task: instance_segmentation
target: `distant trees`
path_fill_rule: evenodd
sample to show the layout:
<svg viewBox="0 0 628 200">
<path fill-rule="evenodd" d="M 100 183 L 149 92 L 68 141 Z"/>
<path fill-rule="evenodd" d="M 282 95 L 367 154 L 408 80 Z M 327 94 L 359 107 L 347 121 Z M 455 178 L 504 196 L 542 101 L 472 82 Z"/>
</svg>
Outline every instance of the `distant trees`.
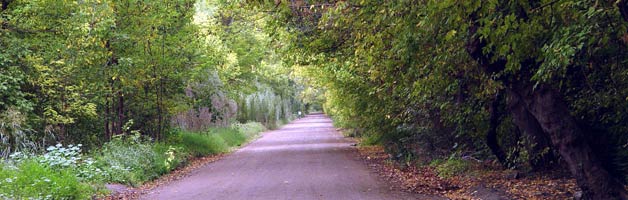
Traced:
<svg viewBox="0 0 628 200">
<path fill-rule="evenodd" d="M 555 166 L 558 162 L 572 172 L 587 199 L 628 198 L 622 186 L 628 173 L 626 162 L 628 91 L 625 86 L 628 82 L 626 71 L 628 36 L 626 32 L 628 27 L 626 2 L 574 1 L 437 1 L 404 0 L 400 1 L 339 1 L 334 3 L 313 1 L 306 5 L 299 5 L 286 1 L 253 4 L 274 9 L 274 18 L 292 30 L 292 46 L 285 56 L 292 64 L 303 66 L 321 87 L 326 88 L 326 109 L 341 125 L 366 131 L 361 133 L 384 143 L 395 143 L 393 150 L 414 156 L 436 156 L 454 153 L 479 156 L 495 155 L 505 167 L 541 169 Z"/>
<path fill-rule="evenodd" d="M 278 122 L 289 119 L 300 104 L 288 76 L 289 71 L 274 54 L 267 35 L 256 27 L 266 23 L 233 9 L 225 2 L 185 0 L 166 1 L 112 0 L 98 1 L 94 0 L 78 1 L 52 0 L 1 0 L 0 27 L 0 140 L 0 157 L 28 145 L 30 149 L 55 143 L 81 143 L 92 147 L 107 141 L 113 136 L 128 133 L 126 129 L 137 130 L 158 140 L 168 135 L 173 128 L 189 129 L 193 120 L 202 128 L 209 126 L 226 126 L 238 119 L 242 121 L 257 120 L 239 111 L 247 103 L 244 99 L 262 92 L 273 98 L 263 104 L 254 103 L 257 109 L 246 112 L 272 112 L 273 120 L 265 119 L 268 125 L 276 126 Z M 228 14 L 232 19 L 230 24 L 216 23 Z M 191 116 L 182 118 L 186 113 Z"/>
</svg>

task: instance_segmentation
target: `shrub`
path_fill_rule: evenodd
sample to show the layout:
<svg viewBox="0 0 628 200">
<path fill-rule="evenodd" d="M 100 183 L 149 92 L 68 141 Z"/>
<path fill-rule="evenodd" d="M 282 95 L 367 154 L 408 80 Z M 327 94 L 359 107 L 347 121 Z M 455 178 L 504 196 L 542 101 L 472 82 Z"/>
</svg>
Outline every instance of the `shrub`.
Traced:
<svg viewBox="0 0 628 200">
<path fill-rule="evenodd" d="M 85 183 L 81 183 L 71 168 L 54 168 L 45 163 L 41 162 L 36 159 L 28 159 L 20 162 L 13 166 L 0 166 L 0 199 L 89 199 L 96 192 L 91 186 Z"/>
<path fill-rule="evenodd" d="M 164 156 L 154 151 L 153 146 L 150 142 L 141 140 L 138 136 L 133 136 L 126 138 L 115 138 L 110 142 L 105 144 L 100 151 L 95 154 L 98 165 L 102 167 L 108 174 L 107 181 L 128 184 L 135 186 L 157 177 L 165 172 L 163 162 L 163 158 Z"/>
<path fill-rule="evenodd" d="M 76 145 L 69 145 L 66 147 L 58 143 L 57 145 L 48 147 L 45 154 L 33 158 L 41 163 L 46 165 L 51 168 L 56 169 L 70 169 L 74 171 L 77 176 L 81 181 L 101 183 L 107 175 L 105 171 L 95 165 L 96 164 L 94 160 L 81 154 L 81 144 Z"/>
<path fill-rule="evenodd" d="M 175 146 L 164 143 L 154 143 L 153 150 L 157 153 L 158 157 L 157 163 L 161 163 L 162 169 L 159 171 L 165 173 L 185 164 L 187 160 L 189 154 L 185 151 L 183 147 Z"/>
</svg>

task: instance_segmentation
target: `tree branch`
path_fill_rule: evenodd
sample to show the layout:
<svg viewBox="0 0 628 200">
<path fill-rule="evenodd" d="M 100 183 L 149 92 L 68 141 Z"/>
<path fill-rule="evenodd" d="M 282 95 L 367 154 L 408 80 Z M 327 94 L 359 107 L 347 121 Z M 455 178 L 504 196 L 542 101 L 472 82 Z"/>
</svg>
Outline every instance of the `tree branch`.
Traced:
<svg viewBox="0 0 628 200">
<path fill-rule="evenodd" d="M 552 5 L 560 1 L 558 0 L 554 0 L 554 1 L 547 3 L 538 7 L 533 8 L 529 11 L 531 12 L 535 12 L 544 8 Z"/>
<path fill-rule="evenodd" d="M 622 0 L 618 1 L 617 5 L 619 9 L 620 13 L 624 20 L 624 21 L 628 22 L 628 1 L 626 0 Z"/>
<path fill-rule="evenodd" d="M 1 9 L 0 11 L 5 11 L 8 7 L 8 5 L 13 1 L 11 0 L 2 0 L 0 1 L 2 5 L 1 4 Z"/>
</svg>

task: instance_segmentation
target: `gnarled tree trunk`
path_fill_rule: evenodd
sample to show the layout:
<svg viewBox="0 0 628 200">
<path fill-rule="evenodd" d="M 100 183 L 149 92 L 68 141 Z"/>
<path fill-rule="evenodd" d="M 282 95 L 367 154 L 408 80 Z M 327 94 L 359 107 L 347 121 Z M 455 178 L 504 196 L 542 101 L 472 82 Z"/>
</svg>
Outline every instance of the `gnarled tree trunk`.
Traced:
<svg viewBox="0 0 628 200">
<path fill-rule="evenodd" d="M 551 151 L 547 151 L 551 146 L 551 142 L 549 136 L 544 132 L 539 123 L 528 110 L 519 94 L 512 89 L 508 89 L 508 108 L 513 118 L 513 122 L 519 129 L 521 131 L 528 136 L 529 143 L 528 150 L 532 156 L 540 156 L 537 158 L 532 158 L 529 160 L 530 164 L 534 170 L 541 170 L 547 168 L 551 163 L 556 161 L 556 158 Z"/>
<path fill-rule="evenodd" d="M 556 147 L 567 164 L 570 171 L 576 179 L 578 184 L 583 191 L 583 199 L 627 199 L 628 197 L 622 185 L 610 175 L 608 171 L 604 169 L 602 164 L 585 138 L 585 134 L 576 122 L 569 110 L 560 93 L 556 90 L 545 84 L 540 84 L 535 88 L 529 83 L 518 88 L 522 98 L 529 111 L 539 123 L 541 127 L 550 137 L 554 146 Z"/>
<path fill-rule="evenodd" d="M 617 5 L 619 9 L 620 13 L 624 20 L 624 21 L 628 21 L 628 1 L 626 0 L 621 0 L 617 2 Z"/>
<path fill-rule="evenodd" d="M 500 118 L 502 117 L 503 113 L 499 111 L 499 106 L 503 96 L 502 92 L 499 92 L 491 104 L 489 108 L 489 126 L 486 137 L 486 144 L 494 155 L 495 155 L 498 160 L 503 167 L 508 168 L 512 167 L 513 163 L 508 160 L 507 155 L 501 147 L 498 142 L 497 133 L 497 129 L 501 121 Z"/>
<path fill-rule="evenodd" d="M 576 123 L 561 95 L 558 91 L 545 84 L 539 84 L 535 89 L 529 79 L 515 77 L 508 89 L 518 95 L 523 103 L 523 108 L 515 106 L 518 111 L 511 111 L 515 118 L 533 118 L 520 121 L 519 127 L 522 131 L 534 124 L 520 123 L 525 122 L 529 123 L 536 121 L 545 134 L 550 137 L 552 142 L 568 165 L 569 170 L 576 179 L 579 186 L 582 190 L 584 199 L 628 199 L 628 195 L 622 185 L 610 175 L 587 142 L 583 131 Z M 470 37 L 466 45 L 466 49 L 470 56 L 475 59 L 487 74 L 493 74 L 504 69 L 504 60 L 490 61 L 492 55 L 483 53 L 483 49 L 487 44 L 476 35 L 479 26 L 476 22 L 469 27 L 469 33 Z M 471 19 L 477 19 L 472 14 Z M 525 111 L 529 112 L 528 116 Z"/>
</svg>

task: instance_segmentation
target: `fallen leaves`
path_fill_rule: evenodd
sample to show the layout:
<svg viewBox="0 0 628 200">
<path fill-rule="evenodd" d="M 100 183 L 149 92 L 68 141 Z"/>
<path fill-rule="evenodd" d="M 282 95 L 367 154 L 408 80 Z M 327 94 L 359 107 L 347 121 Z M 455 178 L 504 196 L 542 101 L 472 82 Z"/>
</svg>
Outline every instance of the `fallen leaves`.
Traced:
<svg viewBox="0 0 628 200">
<path fill-rule="evenodd" d="M 448 178 L 440 178 L 433 167 L 425 166 L 406 166 L 402 167 L 390 161 L 389 156 L 381 146 L 367 146 L 365 147 L 358 147 L 358 153 L 360 158 L 373 170 L 377 172 L 383 178 L 392 183 L 394 188 L 415 193 L 444 196 L 451 199 L 486 199 L 490 198 L 505 199 L 571 199 L 577 190 L 576 181 L 563 173 L 553 172 L 547 172 L 525 176 L 520 178 L 518 172 L 507 170 L 501 170 L 486 166 L 484 163 L 478 163 L 472 167 L 470 172 Z M 511 176 L 514 172 L 517 176 Z"/>
</svg>

